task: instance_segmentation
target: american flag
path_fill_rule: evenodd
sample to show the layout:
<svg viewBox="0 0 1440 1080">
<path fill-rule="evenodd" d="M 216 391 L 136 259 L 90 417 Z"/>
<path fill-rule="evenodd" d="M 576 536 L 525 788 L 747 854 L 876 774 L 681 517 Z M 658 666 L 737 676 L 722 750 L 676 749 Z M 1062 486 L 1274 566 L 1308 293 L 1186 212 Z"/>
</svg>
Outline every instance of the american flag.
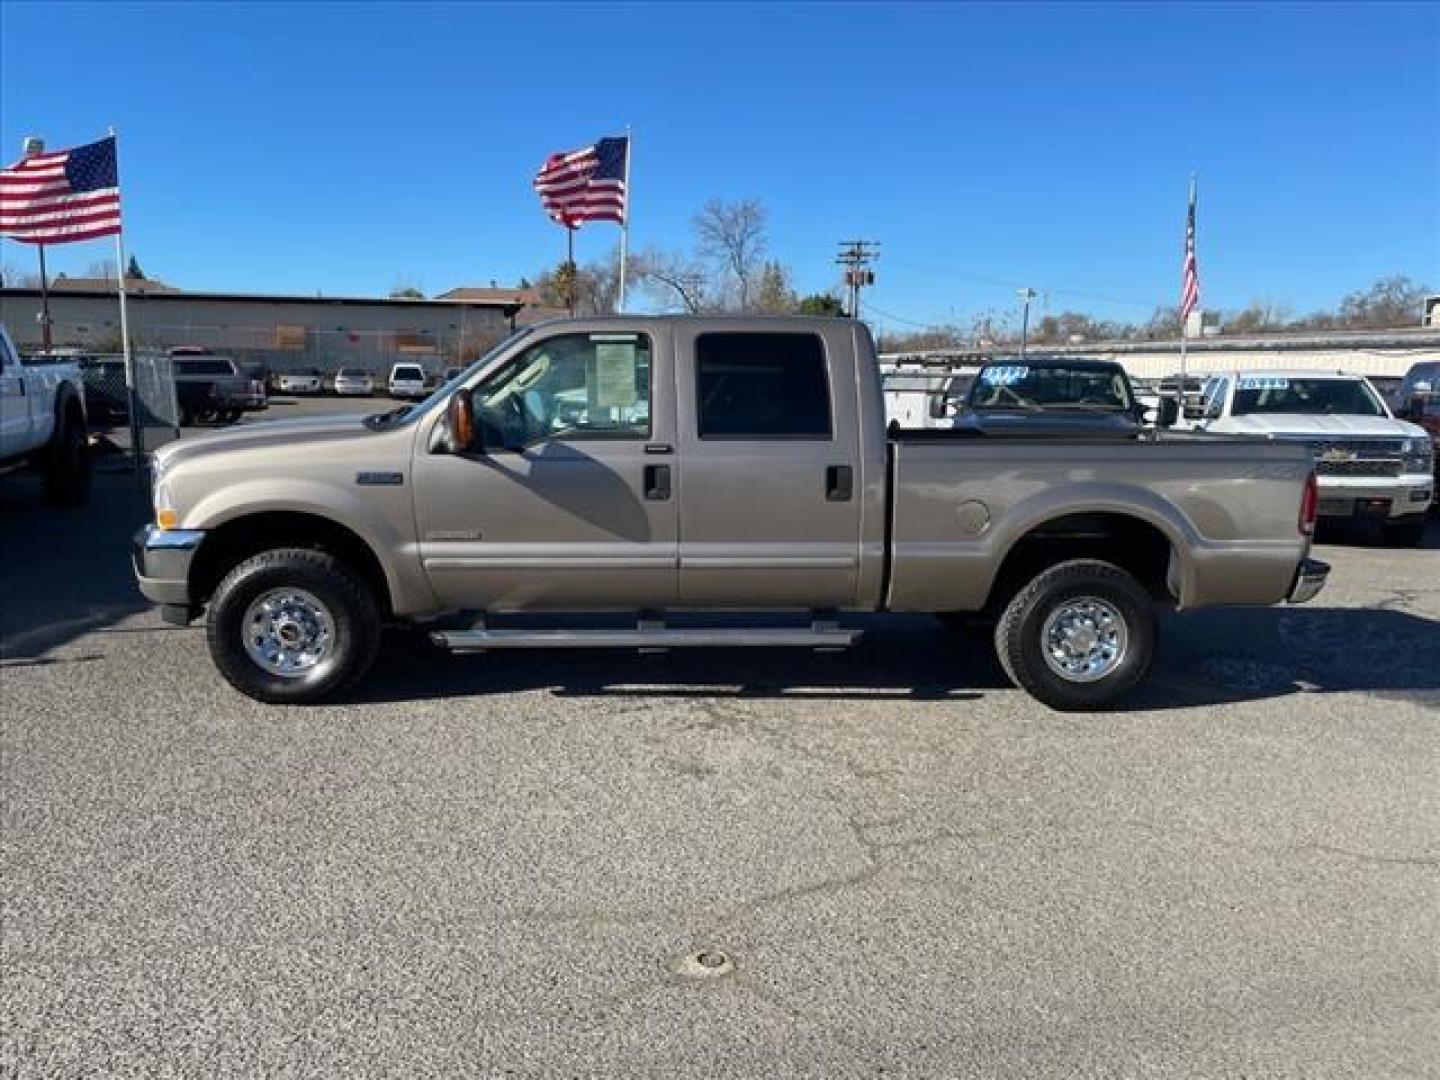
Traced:
<svg viewBox="0 0 1440 1080">
<path fill-rule="evenodd" d="M 1180 322 L 1183 330 L 1192 311 L 1198 306 L 1200 299 L 1200 289 L 1195 238 L 1196 188 L 1193 179 L 1191 183 L 1186 234 L 1186 244 L 1183 268 L 1182 293 L 1180 308 Z"/>
<path fill-rule="evenodd" d="M 586 221 L 601 220 L 625 223 L 627 211 L 626 169 L 628 154 L 628 137 L 609 137 L 583 149 L 553 154 L 547 159 L 534 179 L 534 186 L 548 215 L 556 222 L 573 230 Z"/>
<path fill-rule="evenodd" d="M 69 150 L 32 155 L 0 171 L 0 235 L 26 243 L 53 244 L 88 240 L 121 232 L 120 201 L 114 136 Z"/>
</svg>

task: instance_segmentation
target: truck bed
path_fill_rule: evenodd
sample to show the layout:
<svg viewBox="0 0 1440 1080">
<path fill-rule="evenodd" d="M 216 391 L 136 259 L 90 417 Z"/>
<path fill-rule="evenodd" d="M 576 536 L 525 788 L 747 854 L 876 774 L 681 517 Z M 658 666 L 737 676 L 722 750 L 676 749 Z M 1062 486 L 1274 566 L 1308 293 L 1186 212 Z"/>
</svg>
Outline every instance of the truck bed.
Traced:
<svg viewBox="0 0 1440 1080">
<path fill-rule="evenodd" d="M 892 432 L 888 442 L 890 501 L 887 510 L 890 562 L 885 588 L 885 605 L 894 610 L 977 610 L 983 607 L 1008 555 L 1024 541 L 1120 534 L 1137 544 L 1163 541 L 1170 553 L 1166 576 L 1173 599 L 1182 607 L 1227 603 L 1273 603 L 1285 599 L 1309 540 L 1299 529 L 1300 505 L 1312 459 L 1306 446 L 1186 432 L 1121 438 L 1059 438 L 927 430 Z"/>
</svg>

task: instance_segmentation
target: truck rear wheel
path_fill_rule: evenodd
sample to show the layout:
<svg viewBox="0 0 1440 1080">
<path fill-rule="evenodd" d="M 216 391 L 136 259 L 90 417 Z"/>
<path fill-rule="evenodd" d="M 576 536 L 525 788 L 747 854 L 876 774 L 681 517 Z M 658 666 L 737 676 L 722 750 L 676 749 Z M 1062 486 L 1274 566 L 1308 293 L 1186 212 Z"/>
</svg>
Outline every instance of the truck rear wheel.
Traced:
<svg viewBox="0 0 1440 1080">
<path fill-rule="evenodd" d="M 373 591 L 333 555 L 312 549 L 288 548 L 262 552 L 237 565 L 219 584 L 208 611 L 207 638 L 212 659 L 228 683 L 251 698 L 268 703 L 313 703 L 346 689 L 366 673 L 373 662 L 380 642 L 381 616 Z"/>
<path fill-rule="evenodd" d="M 1012 681 L 1046 705 L 1061 711 L 1098 710 L 1111 704 L 1135 687 L 1148 671 L 1158 638 L 1158 626 L 1150 595 L 1131 574 L 1111 564 L 1095 560 L 1076 560 L 1057 564 L 1039 574 L 1010 600 L 995 629 L 995 646 L 1001 664 Z"/>
<path fill-rule="evenodd" d="M 44 452 L 42 463 L 42 478 L 44 492 L 48 501 L 55 505 L 68 506 L 78 505 L 86 501 L 90 491 L 91 469 L 87 434 L 82 422 L 68 410 L 57 422 L 58 426 Z"/>
</svg>

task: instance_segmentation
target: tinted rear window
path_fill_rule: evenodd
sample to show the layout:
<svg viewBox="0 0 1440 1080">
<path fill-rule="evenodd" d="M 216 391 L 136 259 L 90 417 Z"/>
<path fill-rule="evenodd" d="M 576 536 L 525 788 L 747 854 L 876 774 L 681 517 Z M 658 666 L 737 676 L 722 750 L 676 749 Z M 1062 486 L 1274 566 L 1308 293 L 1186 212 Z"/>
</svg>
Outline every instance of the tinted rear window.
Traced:
<svg viewBox="0 0 1440 1080">
<path fill-rule="evenodd" d="M 236 374 L 229 361 L 219 359 L 178 357 L 174 361 L 177 370 L 182 374 L 203 375 L 225 375 Z"/>
<path fill-rule="evenodd" d="M 356 378 L 366 377 L 369 373 L 363 369 L 345 368 L 341 368 L 338 374 L 343 377 Z"/>
<path fill-rule="evenodd" d="M 404 380 L 423 380 L 423 370 L 417 366 L 401 366 L 395 368 L 392 374 L 392 378 Z"/>
<path fill-rule="evenodd" d="M 696 342 L 698 405 L 698 433 L 701 438 L 829 438 L 832 430 L 824 350 L 820 337 L 810 334 L 785 334 L 715 333 L 701 335 Z"/>
</svg>

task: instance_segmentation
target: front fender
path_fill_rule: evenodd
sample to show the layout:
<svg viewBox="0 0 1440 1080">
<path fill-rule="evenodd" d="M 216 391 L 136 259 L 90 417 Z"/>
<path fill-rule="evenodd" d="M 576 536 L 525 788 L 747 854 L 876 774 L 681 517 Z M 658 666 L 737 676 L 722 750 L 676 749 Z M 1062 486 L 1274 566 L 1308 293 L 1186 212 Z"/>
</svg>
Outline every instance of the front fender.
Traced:
<svg viewBox="0 0 1440 1080">
<path fill-rule="evenodd" d="M 379 495 L 370 487 L 364 497 L 342 485 L 315 480 L 287 477 L 280 486 L 271 477 L 228 483 L 203 495 L 184 513 L 179 528 L 208 531 L 247 516 L 275 512 L 305 514 L 329 520 L 351 531 L 370 547 L 382 569 L 396 614 L 411 614 L 435 609 L 440 605 L 423 572 L 417 544 L 413 540 L 413 512 L 408 485 L 386 489 Z"/>
</svg>

